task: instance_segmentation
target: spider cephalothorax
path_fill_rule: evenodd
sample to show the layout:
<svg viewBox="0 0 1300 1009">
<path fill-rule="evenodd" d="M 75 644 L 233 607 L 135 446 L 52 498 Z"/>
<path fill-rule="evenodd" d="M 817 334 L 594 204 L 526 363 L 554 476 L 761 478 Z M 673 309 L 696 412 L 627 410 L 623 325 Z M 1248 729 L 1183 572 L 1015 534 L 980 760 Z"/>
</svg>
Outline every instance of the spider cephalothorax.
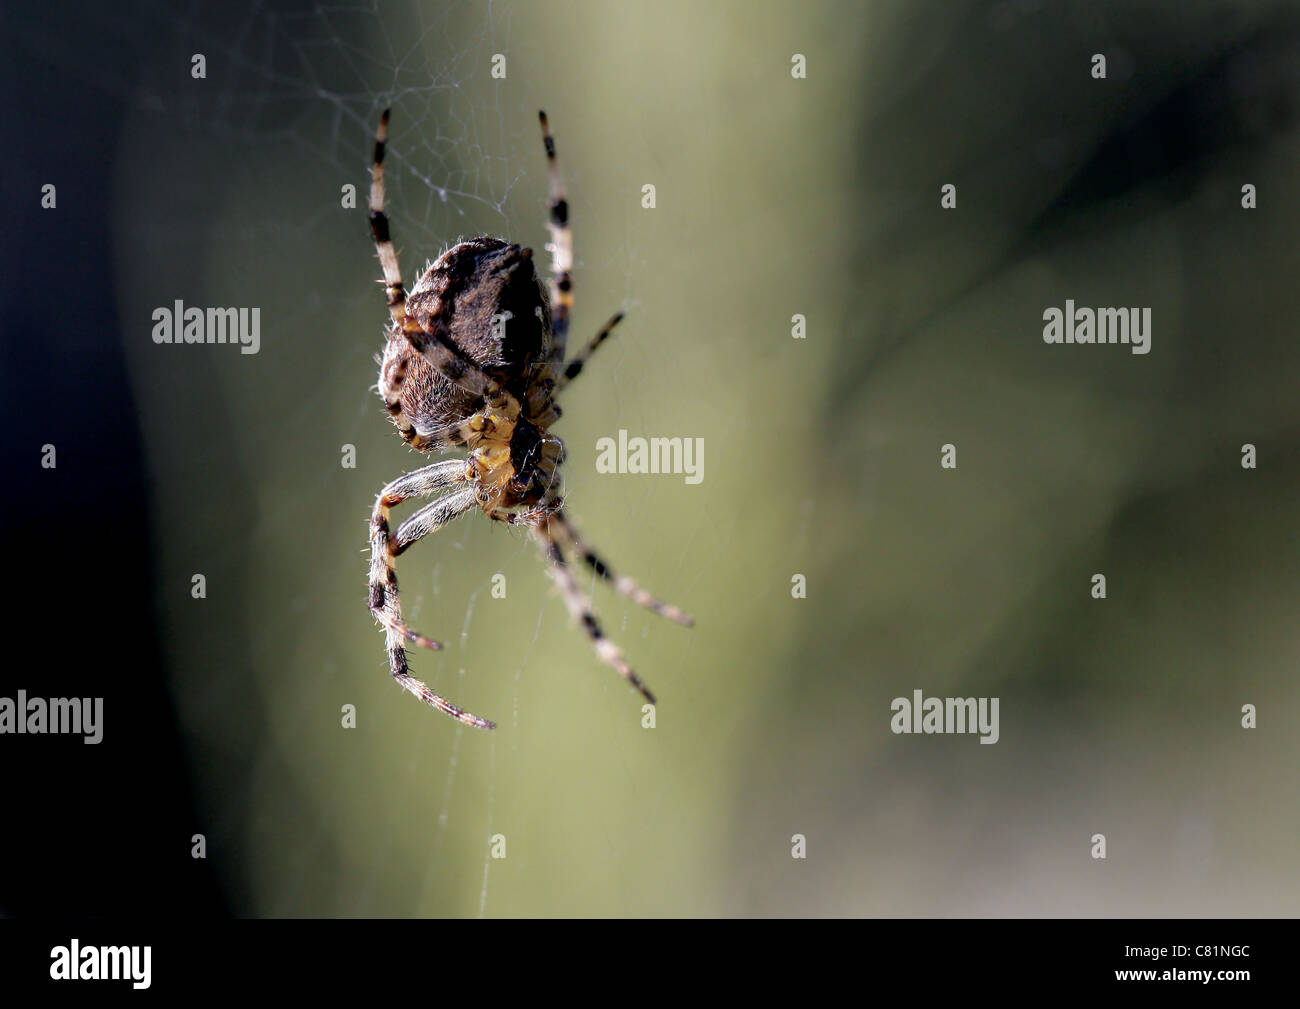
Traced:
<svg viewBox="0 0 1300 1009">
<path fill-rule="evenodd" d="M 370 611 L 385 629 L 390 671 L 401 685 L 429 704 L 467 724 L 490 729 L 494 724 L 455 707 L 410 675 L 404 645 L 409 642 L 436 649 L 440 644 L 411 630 L 402 621 L 394 559 L 411 545 L 476 506 L 494 520 L 528 527 L 540 545 L 554 580 L 600 656 L 653 703 L 653 696 L 627 664 L 620 649 L 606 638 L 580 591 L 565 554 L 569 550 L 620 593 L 659 614 L 689 627 L 693 621 L 677 608 L 654 599 L 629 578 L 617 575 L 591 550 L 565 515 L 558 477 L 565 447 L 548 429 L 561 415 L 554 399 L 623 317 L 618 312 L 575 359 L 564 361 L 572 303 L 572 249 L 567 206 L 545 114 L 540 114 L 549 172 L 552 275 L 548 286 L 537 274 L 530 249 L 497 238 L 479 237 L 458 243 L 432 263 L 408 296 L 405 290 L 384 207 L 383 163 L 389 115 L 385 110 L 377 133 L 370 199 L 371 228 L 383 272 L 391 320 L 377 387 L 394 424 L 408 444 L 423 453 L 465 448 L 469 456 L 420 468 L 390 483 L 379 495 L 371 520 Z M 409 498 L 442 494 L 391 532 L 388 520 L 391 509 Z"/>
</svg>

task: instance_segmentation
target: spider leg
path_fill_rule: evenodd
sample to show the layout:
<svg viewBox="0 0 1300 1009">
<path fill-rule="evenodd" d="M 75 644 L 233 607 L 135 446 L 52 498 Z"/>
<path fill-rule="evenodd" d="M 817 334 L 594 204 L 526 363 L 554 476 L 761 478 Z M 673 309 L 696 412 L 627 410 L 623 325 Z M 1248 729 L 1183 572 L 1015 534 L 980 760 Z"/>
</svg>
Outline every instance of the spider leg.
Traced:
<svg viewBox="0 0 1300 1009">
<path fill-rule="evenodd" d="M 544 520 L 530 527 L 548 563 L 548 570 L 560 590 L 569 612 L 581 625 L 600 659 L 613 668 L 651 703 L 655 703 L 655 697 L 630 667 L 617 645 L 605 636 L 588 602 L 583 595 L 556 539 L 551 532 L 550 523 Z"/>
<path fill-rule="evenodd" d="M 519 405 L 515 398 L 464 354 L 450 338 L 447 322 L 440 314 L 431 315 L 426 326 L 406 313 L 406 293 L 395 248 L 391 239 L 389 221 L 385 211 L 384 159 L 387 140 L 390 110 L 384 109 L 377 129 L 371 173 L 372 179 L 369 200 L 369 215 L 371 231 L 384 276 L 386 295 L 392 321 L 392 335 L 402 334 L 416 351 L 422 355 L 439 374 L 458 386 L 488 403 L 518 415 Z M 381 390 L 386 406 L 407 441 L 412 442 L 414 431 L 401 410 L 400 399 L 406 376 L 406 362 L 397 359 Z"/>
<path fill-rule="evenodd" d="M 384 181 L 384 159 L 387 140 L 390 110 L 384 109 L 376 133 L 371 172 L 371 185 L 369 197 L 369 217 L 371 233 L 384 276 L 383 280 L 394 331 L 403 329 L 409 322 L 405 310 L 406 294 L 396 251 L 391 239 L 389 221 L 385 211 L 386 193 Z M 405 440 L 413 444 L 418 436 L 402 409 L 400 403 L 402 388 L 406 378 L 407 362 L 399 356 L 382 376 L 380 392 L 389 413 Z"/>
<path fill-rule="evenodd" d="M 425 703 L 466 724 L 491 729 L 495 724 L 460 709 L 429 689 L 427 685 L 411 676 L 403 642 L 410 641 L 434 649 L 441 648 L 440 644 L 411 630 L 402 620 L 394 558 L 416 541 L 475 507 L 476 499 L 473 487 L 464 488 L 437 500 L 421 509 L 400 526 L 395 537 L 389 534 L 388 518 L 391 508 L 409 498 L 429 495 L 466 481 L 466 464 L 461 460 L 448 460 L 409 473 L 386 486 L 377 499 L 371 521 L 371 558 L 368 602 L 371 613 L 384 628 L 391 675 L 405 688 Z"/>
<path fill-rule="evenodd" d="M 390 543 L 390 555 L 395 558 L 403 553 L 417 541 L 435 532 L 452 520 L 469 510 L 478 503 L 474 488 L 468 488 L 433 502 L 419 509 L 399 526 Z"/>
<path fill-rule="evenodd" d="M 384 159 L 390 110 L 386 109 L 382 112 L 376 135 L 371 173 L 371 186 L 369 200 L 369 216 L 371 231 L 383 272 L 387 301 L 394 325 L 400 329 L 406 321 L 405 305 L 406 295 L 397 255 L 389 234 L 389 222 L 385 212 Z"/>
<path fill-rule="evenodd" d="M 411 630 L 402 622 L 394 561 L 398 551 L 390 533 L 388 520 L 391 508 L 412 497 L 427 496 L 466 480 L 466 464 L 460 460 L 449 460 L 411 472 L 392 482 L 382 490 L 376 501 L 370 524 L 371 560 L 369 580 L 369 608 L 374 616 L 391 634 L 435 650 L 442 648 L 439 643 Z"/>
<path fill-rule="evenodd" d="M 469 432 L 464 423 L 450 428 L 445 428 L 431 433 L 421 434 L 412 427 L 408 427 L 400 432 L 405 440 L 412 448 L 425 453 L 434 453 L 462 447 L 468 442 Z"/>
<path fill-rule="evenodd" d="M 555 394 L 560 391 L 581 372 L 584 366 L 597 349 L 606 339 L 615 326 L 624 319 L 624 313 L 620 311 L 613 316 L 581 352 L 568 363 L 562 375 L 558 380 L 554 388 Z"/>
<path fill-rule="evenodd" d="M 551 375 L 555 374 L 564 360 L 574 301 L 572 291 L 573 246 L 572 233 L 569 223 L 567 198 L 546 113 L 540 110 L 539 116 L 547 158 L 550 196 L 548 224 L 551 236 L 552 274 L 550 285 L 550 298 L 552 309 L 552 345 L 549 361 Z M 624 316 L 620 311 L 605 326 L 590 343 L 569 365 L 557 379 L 549 377 L 544 380 L 547 395 L 557 392 L 575 378 L 591 355 Z"/>
<path fill-rule="evenodd" d="M 500 429 L 497 418 L 487 408 L 460 422 L 423 433 L 409 426 L 400 431 L 405 441 L 413 448 L 426 453 L 438 452 L 475 445 L 484 438 L 489 437 Z M 397 411 L 389 409 L 395 418 L 400 418 L 402 414 L 398 405 Z"/>
<path fill-rule="evenodd" d="M 617 574 L 595 553 L 581 536 L 562 510 L 557 510 L 551 520 L 560 527 L 562 536 L 574 552 L 603 580 L 611 586 L 613 590 L 649 610 L 684 627 L 694 626 L 694 619 L 674 605 L 658 600 L 628 576 Z"/>
<path fill-rule="evenodd" d="M 517 512 L 494 508 L 487 509 L 486 513 L 490 519 L 510 525 L 522 525 L 531 528 L 554 514 L 563 504 L 558 500 L 552 499 Z"/>
<path fill-rule="evenodd" d="M 552 345 L 550 357 L 553 362 L 562 362 L 564 358 L 570 319 L 573 307 L 572 280 L 573 255 L 572 236 L 568 221 L 568 206 L 563 181 L 556 158 L 555 146 L 545 111 L 538 111 L 548 165 L 550 250 L 552 254 L 552 275 L 550 283 L 550 296 L 552 311 Z"/>
</svg>

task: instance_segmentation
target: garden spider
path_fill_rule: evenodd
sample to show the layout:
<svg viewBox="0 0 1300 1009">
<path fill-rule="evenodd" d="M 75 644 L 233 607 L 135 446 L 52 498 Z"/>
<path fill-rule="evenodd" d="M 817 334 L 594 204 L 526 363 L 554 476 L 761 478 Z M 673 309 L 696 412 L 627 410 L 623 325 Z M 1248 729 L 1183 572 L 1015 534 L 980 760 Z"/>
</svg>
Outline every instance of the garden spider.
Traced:
<svg viewBox="0 0 1300 1009">
<path fill-rule="evenodd" d="M 458 243 L 434 261 L 407 295 L 385 212 L 384 157 L 390 111 L 383 111 L 376 135 L 369 205 L 370 225 L 382 270 L 391 319 L 377 389 L 405 442 L 423 453 L 466 447 L 470 457 L 435 463 L 399 477 L 379 492 L 370 523 L 369 611 L 384 628 L 391 676 L 423 702 L 466 724 L 491 730 L 495 724 L 455 707 L 410 674 L 404 645 L 408 642 L 436 650 L 442 645 L 408 628 L 402 620 L 394 561 L 406 548 L 477 506 L 494 520 L 529 528 L 570 613 L 581 625 L 599 656 L 653 704 L 653 695 L 625 661 L 622 651 L 605 635 L 579 587 L 565 551 L 575 554 L 619 593 L 662 616 L 688 627 L 694 621 L 679 609 L 656 599 L 629 578 L 617 574 L 589 547 L 566 516 L 556 478 L 565 453 L 562 441 L 548 430 L 562 413 L 553 398 L 573 379 L 623 316 L 620 311 L 566 367 L 564 357 L 572 305 L 572 245 L 567 204 L 545 112 L 539 114 L 548 165 L 552 274 L 549 293 L 534 268 L 531 249 L 484 235 Z M 448 492 L 420 509 L 390 534 L 389 511 L 406 499 Z"/>
</svg>

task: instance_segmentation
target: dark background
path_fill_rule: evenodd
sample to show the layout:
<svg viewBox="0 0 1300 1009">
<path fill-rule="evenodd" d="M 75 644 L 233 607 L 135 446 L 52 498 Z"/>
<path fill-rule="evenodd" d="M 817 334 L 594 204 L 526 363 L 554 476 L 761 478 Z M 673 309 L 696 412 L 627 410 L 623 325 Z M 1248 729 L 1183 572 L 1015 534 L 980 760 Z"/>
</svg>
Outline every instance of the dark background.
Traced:
<svg viewBox="0 0 1300 1009">
<path fill-rule="evenodd" d="M 21 5 L 7 10 L 0 36 L 4 190 L 8 195 L 0 300 L 4 321 L 2 395 L 5 411 L 5 556 L 10 557 L 9 654 L 0 674 L 0 695 L 104 697 L 106 733 L 100 744 L 88 746 L 75 736 L 4 736 L 5 815 L 0 833 L 0 914 L 19 916 L 225 913 L 229 910 L 206 861 L 190 859 L 188 838 L 207 829 L 195 801 L 158 639 L 156 566 L 148 548 L 151 520 L 137 409 L 126 379 L 110 247 L 110 179 L 103 167 L 113 159 L 139 59 L 166 35 L 166 26 L 137 18 L 105 18 L 89 5 Z M 56 179 L 59 211 L 47 212 L 27 196 Z M 38 450 L 47 442 L 57 445 L 57 469 L 41 469 Z M 97 68 L 80 74 L 75 67 L 86 58 Z"/>
</svg>

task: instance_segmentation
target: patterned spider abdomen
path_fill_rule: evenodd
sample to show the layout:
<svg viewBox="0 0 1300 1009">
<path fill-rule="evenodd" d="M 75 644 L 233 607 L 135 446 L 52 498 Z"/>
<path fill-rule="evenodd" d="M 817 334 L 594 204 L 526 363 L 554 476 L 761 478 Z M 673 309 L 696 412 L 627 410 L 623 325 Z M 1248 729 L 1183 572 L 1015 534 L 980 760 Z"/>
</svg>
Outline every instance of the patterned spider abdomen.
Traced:
<svg viewBox="0 0 1300 1009">
<path fill-rule="evenodd" d="M 439 257 L 427 270 L 406 298 L 406 315 L 428 333 L 440 322 L 459 351 L 523 403 L 526 399 L 534 368 L 546 361 L 551 349 L 552 327 L 548 294 L 534 267 L 531 250 L 492 237 L 478 237 L 459 243 Z M 401 411 L 420 435 L 430 435 L 467 419 L 482 407 L 482 401 L 437 372 L 399 332 L 392 332 L 386 345 L 380 372 L 380 392 L 399 386 Z"/>
</svg>

